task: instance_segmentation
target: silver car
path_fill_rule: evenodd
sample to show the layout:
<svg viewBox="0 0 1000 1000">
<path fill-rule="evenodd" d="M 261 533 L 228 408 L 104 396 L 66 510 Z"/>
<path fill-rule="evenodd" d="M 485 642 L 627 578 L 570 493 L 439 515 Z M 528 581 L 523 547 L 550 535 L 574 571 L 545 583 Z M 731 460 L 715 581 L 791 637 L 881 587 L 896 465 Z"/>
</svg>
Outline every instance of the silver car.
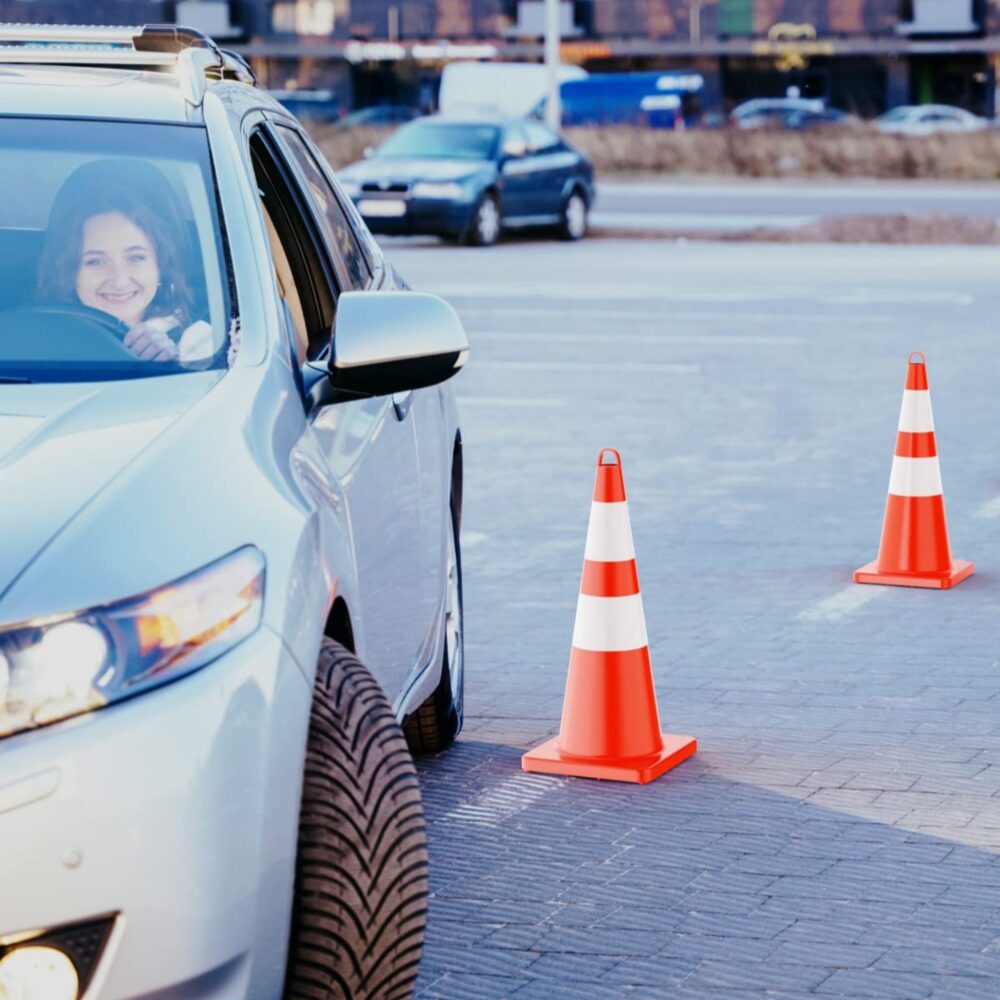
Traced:
<svg viewBox="0 0 1000 1000">
<path fill-rule="evenodd" d="M 426 912 L 427 860 L 420 794 L 409 749 L 443 750 L 461 728 L 463 691 L 459 525 L 462 495 L 461 435 L 453 395 L 443 383 L 463 365 L 469 345 L 457 316 L 443 300 L 410 291 L 390 267 L 299 123 L 255 85 L 247 66 L 195 32 L 169 27 L 94 29 L 0 26 L 0 555 L 0 999 L 13 1000 L 405 997 L 416 981 Z"/>
<path fill-rule="evenodd" d="M 988 127 L 989 123 L 986 119 L 976 115 L 962 108 L 946 105 L 934 104 L 897 106 L 875 119 L 875 125 L 881 132 L 911 136 L 925 136 L 940 133 L 962 133 L 982 131 Z"/>
</svg>

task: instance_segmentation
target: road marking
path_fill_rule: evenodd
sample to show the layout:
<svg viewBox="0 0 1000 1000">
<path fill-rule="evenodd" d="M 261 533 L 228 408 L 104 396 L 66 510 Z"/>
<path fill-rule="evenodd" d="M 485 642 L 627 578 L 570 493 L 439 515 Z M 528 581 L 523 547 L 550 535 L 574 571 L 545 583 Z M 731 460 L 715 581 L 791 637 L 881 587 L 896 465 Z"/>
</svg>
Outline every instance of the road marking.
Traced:
<svg viewBox="0 0 1000 1000">
<path fill-rule="evenodd" d="M 977 512 L 975 516 L 978 518 L 989 519 L 995 519 L 1000 518 L 1000 497 L 995 497 L 983 505 Z"/>
<path fill-rule="evenodd" d="M 568 400 L 562 399 L 495 397 L 487 397 L 459 396 L 455 398 L 459 406 L 484 406 L 537 407 L 551 408 L 567 406 Z"/>
<path fill-rule="evenodd" d="M 555 333 L 544 331 L 491 331 L 469 331 L 469 337 L 473 340 L 524 340 L 541 343 L 588 343 L 618 346 L 622 344 L 649 345 L 661 344 L 665 346 L 715 344 L 729 346 L 798 346 L 806 343 L 806 338 L 798 336 L 764 336 L 724 334 L 686 335 L 635 334 Z M 622 322 L 635 322 L 634 316 L 618 316 Z M 776 320 L 777 314 L 772 314 L 769 318 L 772 323 Z"/>
<path fill-rule="evenodd" d="M 476 531 L 463 531 L 461 535 L 461 544 L 463 549 L 467 549 L 475 547 L 479 545 L 490 538 L 488 533 Z"/>
<path fill-rule="evenodd" d="M 511 601 L 505 603 L 505 607 L 512 609 L 548 609 L 575 610 L 577 606 L 576 602 L 558 601 Z"/>
<path fill-rule="evenodd" d="M 594 301 L 613 302 L 649 302 L 703 304 L 724 304 L 805 302 L 838 305 L 905 305 L 914 303 L 971 306 L 976 300 L 973 294 L 945 290 L 907 291 L 875 290 L 863 287 L 840 293 L 828 293 L 811 286 L 795 289 L 762 289 L 751 291 L 676 291 L 666 290 L 659 284 L 620 285 L 613 289 L 600 286 L 556 285 L 551 282 L 533 285 L 523 282 L 518 285 L 517 293 L 520 300 L 551 301 L 561 306 L 566 302 Z M 465 283 L 457 285 L 436 285 L 427 289 L 437 295 L 456 300 L 490 298 L 509 301 L 512 292 L 509 285 L 478 283 Z"/>
<path fill-rule="evenodd" d="M 866 199 L 878 203 L 890 198 L 910 202 L 920 200 L 958 200 L 981 201 L 996 197 L 997 186 L 975 181 L 960 185 L 939 182 L 883 181 L 857 183 L 840 181 L 835 184 L 810 182 L 752 180 L 736 183 L 699 182 L 681 183 L 676 182 L 602 181 L 597 184 L 597 195 L 626 196 L 645 198 L 652 196 L 678 196 L 688 200 L 700 196 L 714 198 L 733 195 L 743 198 L 774 194 L 787 204 L 792 198 L 801 197 L 813 202 L 818 199 L 845 201 Z"/>
<path fill-rule="evenodd" d="M 698 365 L 688 364 L 651 363 L 642 364 L 638 363 L 589 362 L 560 362 L 556 363 L 540 362 L 503 361 L 487 359 L 483 360 L 476 359 L 474 363 L 478 367 L 502 368 L 515 371 L 536 372 L 555 372 L 559 373 L 572 372 L 616 373 L 639 374 L 651 372 L 670 374 L 697 374 L 700 369 Z"/>
<path fill-rule="evenodd" d="M 590 217 L 591 226 L 644 231 L 667 231 L 676 230 L 714 232 L 743 231 L 758 228 L 781 229 L 796 228 L 817 222 L 822 217 L 815 215 L 793 215 L 733 213 L 717 214 L 704 213 L 611 211 L 593 213 Z"/>
<path fill-rule="evenodd" d="M 837 621 L 845 617 L 864 605 L 884 594 L 888 588 L 877 586 L 867 586 L 854 584 L 819 602 L 815 605 L 799 613 L 797 619 L 811 621 Z"/>
<path fill-rule="evenodd" d="M 553 777 L 522 773 L 511 777 L 494 788 L 485 791 L 470 801 L 462 804 L 442 817 L 442 822 L 455 822 L 490 828 L 496 827 L 534 804 L 547 793 L 564 785 L 565 781 Z"/>
</svg>

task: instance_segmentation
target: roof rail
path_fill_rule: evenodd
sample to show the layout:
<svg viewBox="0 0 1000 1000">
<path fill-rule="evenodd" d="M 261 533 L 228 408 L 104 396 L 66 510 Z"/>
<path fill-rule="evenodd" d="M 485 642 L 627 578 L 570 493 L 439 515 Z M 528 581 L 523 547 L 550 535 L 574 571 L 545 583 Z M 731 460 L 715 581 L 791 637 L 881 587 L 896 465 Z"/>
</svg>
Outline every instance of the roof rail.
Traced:
<svg viewBox="0 0 1000 1000">
<path fill-rule="evenodd" d="M 0 63 L 36 63 L 101 67 L 122 66 L 176 66 L 181 76 L 182 89 L 186 101 L 195 106 L 201 106 L 209 80 L 231 79 L 256 86 L 256 78 L 249 66 L 240 56 L 220 49 L 211 38 L 198 30 L 176 25 L 158 24 L 139 26 L 0 24 Z"/>
</svg>

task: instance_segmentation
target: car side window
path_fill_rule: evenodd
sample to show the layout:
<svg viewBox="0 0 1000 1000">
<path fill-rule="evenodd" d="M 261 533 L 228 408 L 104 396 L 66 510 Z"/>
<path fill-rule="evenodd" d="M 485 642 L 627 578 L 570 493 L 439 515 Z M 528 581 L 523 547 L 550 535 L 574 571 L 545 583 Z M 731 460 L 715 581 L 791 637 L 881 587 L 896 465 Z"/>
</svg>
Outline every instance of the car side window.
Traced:
<svg viewBox="0 0 1000 1000">
<path fill-rule="evenodd" d="M 312 214 L 303 203 L 303 196 L 287 164 L 282 159 L 271 138 L 259 130 L 250 137 L 250 153 L 266 226 L 275 276 L 296 361 L 301 364 L 320 355 L 329 345 L 334 320 L 338 287 L 328 263 L 318 247 L 320 235 L 310 224 Z"/>
<path fill-rule="evenodd" d="M 539 154 L 552 152 L 559 148 L 561 142 L 558 136 L 543 124 L 528 121 L 523 127 L 526 133 L 528 150 L 530 154 Z"/>
<path fill-rule="evenodd" d="M 528 148 L 528 142 L 526 133 L 522 126 L 516 125 L 514 126 L 508 126 L 503 133 L 502 148 L 502 152 L 504 156 L 512 156 L 517 157 L 526 155 Z"/>
<path fill-rule="evenodd" d="M 300 170 L 306 185 L 306 192 L 331 251 L 336 259 L 336 265 L 343 275 L 348 290 L 361 290 L 368 286 L 372 278 L 372 273 L 359 240 L 353 231 L 349 218 L 333 188 L 327 180 L 311 152 L 296 130 L 279 124 L 276 129 L 284 145 Z"/>
</svg>

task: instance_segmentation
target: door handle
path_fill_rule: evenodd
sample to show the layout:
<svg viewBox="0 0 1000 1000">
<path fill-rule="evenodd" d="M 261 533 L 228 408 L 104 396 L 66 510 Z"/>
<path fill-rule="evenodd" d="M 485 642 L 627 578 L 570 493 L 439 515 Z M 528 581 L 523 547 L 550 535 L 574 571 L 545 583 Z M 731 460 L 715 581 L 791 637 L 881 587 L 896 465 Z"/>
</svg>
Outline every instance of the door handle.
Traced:
<svg viewBox="0 0 1000 1000">
<path fill-rule="evenodd" d="M 392 398 L 393 406 L 398 420 L 401 422 L 405 419 L 409 411 L 412 400 L 412 391 L 408 390 L 400 393 L 393 393 Z"/>
</svg>

